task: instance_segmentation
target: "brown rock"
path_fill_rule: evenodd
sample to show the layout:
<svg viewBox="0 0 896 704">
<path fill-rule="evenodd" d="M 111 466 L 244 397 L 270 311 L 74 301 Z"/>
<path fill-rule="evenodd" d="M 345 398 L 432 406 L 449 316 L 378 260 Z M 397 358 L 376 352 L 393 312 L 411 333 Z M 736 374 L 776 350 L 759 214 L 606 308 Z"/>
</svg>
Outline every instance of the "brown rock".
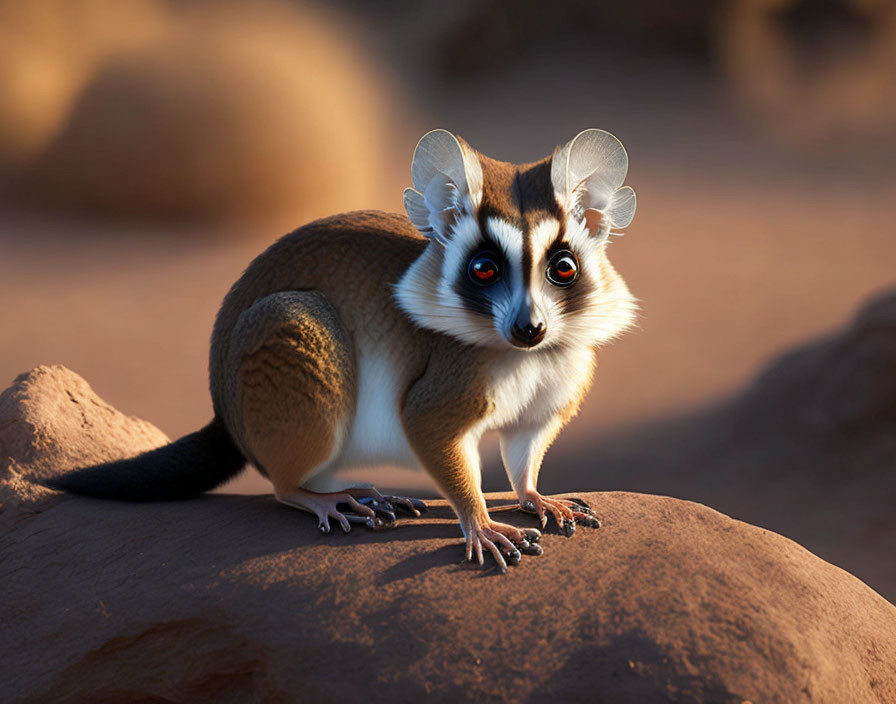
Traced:
<svg viewBox="0 0 896 704">
<path fill-rule="evenodd" d="M 0 518 L 3 523 L 16 519 L 22 512 L 35 511 L 51 504 L 62 495 L 43 488 L 34 482 L 74 468 L 132 456 L 167 443 L 170 439 L 154 426 L 140 419 L 124 415 L 97 396 L 84 379 L 61 365 L 38 367 L 17 377 L 12 385 L 0 395 L 0 496 L 5 508 Z"/>
<path fill-rule="evenodd" d="M 896 290 L 871 299 L 844 328 L 781 354 L 743 390 L 709 407 L 634 428 L 550 453 L 541 474 L 544 487 L 551 491 L 573 485 L 607 489 L 617 488 L 667 494 L 707 503 L 738 518 L 780 532 L 804 544 L 818 555 L 850 570 L 891 601 L 896 598 L 896 513 L 893 509 L 896 492 L 896 324 Z"/>
<path fill-rule="evenodd" d="M 0 0 L 0 158 L 0 171 L 17 166 L 39 153 L 50 141 L 67 119 L 73 103 L 99 64 L 117 51 L 134 48 L 157 37 L 165 31 L 167 20 L 164 4 L 156 0 L 128 0 L 124 2 L 109 2 L 105 0 L 36 0 L 22 3 L 17 0 Z"/>
<path fill-rule="evenodd" d="M 130 220 L 258 221 L 284 226 L 334 212 L 371 207 L 380 197 L 389 129 L 387 84 L 328 12 L 274 0 L 262 2 L 239 0 L 226 3 L 165 3 L 165 28 L 149 41 L 131 42 L 97 62 L 71 101 L 68 114 L 46 146 L 12 176 L 12 188 L 21 202 Z"/>
<path fill-rule="evenodd" d="M 608 493 L 585 495 L 605 521 L 600 531 L 579 530 L 571 540 L 552 533 L 543 537 L 544 556 L 525 560 L 504 577 L 463 564 L 459 530 L 444 502 L 436 502 L 424 519 L 404 521 L 395 531 L 321 536 L 310 518 L 267 497 L 211 496 L 180 503 L 131 505 L 72 497 L 8 528 L 0 545 L 2 701 L 129 701 L 139 699 L 246 701 L 469 699 L 731 702 L 880 702 L 896 700 L 896 608 L 852 576 L 779 535 L 736 521 L 700 505 L 658 496 Z M 151 426 L 123 417 L 94 397 L 81 379 L 56 366 L 27 374 L 2 396 L 4 445 L 12 455 L 3 477 L 17 476 L 8 498 L 31 502 L 27 479 L 67 468 L 90 452 L 98 459 L 104 452 L 85 438 L 100 436 L 102 417 L 110 420 L 109 455 L 140 449 L 163 439 Z M 525 524 L 528 518 L 511 512 L 505 520 Z"/>
</svg>

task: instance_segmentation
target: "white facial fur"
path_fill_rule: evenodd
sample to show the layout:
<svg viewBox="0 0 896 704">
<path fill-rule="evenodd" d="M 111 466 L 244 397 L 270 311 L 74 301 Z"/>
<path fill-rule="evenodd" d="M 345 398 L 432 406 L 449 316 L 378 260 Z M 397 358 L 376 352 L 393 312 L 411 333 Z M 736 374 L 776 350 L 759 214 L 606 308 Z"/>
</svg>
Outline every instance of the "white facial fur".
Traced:
<svg viewBox="0 0 896 704">
<path fill-rule="evenodd" d="M 458 270 L 466 271 L 467 263 L 466 252 L 475 246 L 480 237 L 478 226 L 474 218 L 464 214 L 453 224 L 451 237 L 444 247 L 434 239 L 422 254 L 411 266 L 395 287 L 395 297 L 400 307 L 421 327 L 445 333 L 470 344 L 488 346 L 494 344 L 494 332 L 489 323 L 468 309 L 452 287 Z"/>
<path fill-rule="evenodd" d="M 557 205 L 564 211 L 563 235 L 560 239 L 561 223 L 549 217 L 525 231 L 512 222 L 490 216 L 481 230 L 477 213 L 482 203 L 484 185 L 482 163 L 473 150 L 445 130 L 434 130 L 419 140 L 412 165 L 413 188 L 406 189 L 404 199 L 409 219 L 432 242 L 396 285 L 395 294 L 400 307 L 420 326 L 442 332 L 469 344 L 514 349 L 526 354 L 559 347 L 593 347 L 614 337 L 633 323 L 636 306 L 625 285 L 606 258 L 605 250 L 611 230 L 627 227 L 635 212 L 635 192 L 623 184 L 628 168 L 628 156 L 620 141 L 606 131 L 589 129 L 555 150 L 550 163 L 550 179 Z M 569 287 L 558 286 L 547 279 L 548 258 L 562 246 L 573 254 L 578 264 L 578 277 Z M 472 257 L 485 249 L 499 257 L 503 275 L 488 286 L 479 286 L 467 277 Z M 510 217 L 522 221 L 521 213 Z"/>
<path fill-rule="evenodd" d="M 564 239 L 579 262 L 579 279 L 569 288 L 558 288 L 545 277 L 548 250 L 558 237 L 559 223 L 551 218 L 540 222 L 528 234 L 504 220 L 488 218 L 485 233 L 480 233 L 477 220 L 465 214 L 455 224 L 442 252 L 440 244 L 433 241 L 396 286 L 396 297 L 400 306 L 418 325 L 450 335 L 466 343 L 517 350 L 512 344 L 511 327 L 522 305 L 532 309 L 533 319 L 544 324 L 546 331 L 542 343 L 519 353 L 534 352 L 559 347 L 592 347 L 612 339 L 631 325 L 635 317 L 636 305 L 626 286 L 606 259 L 606 241 L 590 235 L 583 220 L 567 217 Z M 457 284 L 467 273 L 470 258 L 479 251 L 483 241 L 494 243 L 488 249 L 498 249 L 504 263 L 501 281 L 480 290 L 470 286 L 469 293 L 488 300 L 488 313 L 465 301 L 465 294 Z M 532 252 L 528 286 L 524 286 L 523 267 L 524 240 L 527 236 Z M 567 303 L 570 296 L 577 298 L 574 309 Z"/>
</svg>

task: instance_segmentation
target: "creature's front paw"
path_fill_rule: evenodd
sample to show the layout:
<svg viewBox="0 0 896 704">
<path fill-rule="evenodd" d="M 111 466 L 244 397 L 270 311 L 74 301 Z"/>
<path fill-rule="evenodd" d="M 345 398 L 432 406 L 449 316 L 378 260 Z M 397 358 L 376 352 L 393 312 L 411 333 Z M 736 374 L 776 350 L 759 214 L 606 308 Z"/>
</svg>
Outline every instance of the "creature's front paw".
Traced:
<svg viewBox="0 0 896 704">
<path fill-rule="evenodd" d="M 482 521 L 476 521 L 465 528 L 466 540 L 466 561 L 473 561 L 474 557 L 480 565 L 484 564 L 483 546 L 493 555 L 500 572 L 506 573 L 508 564 L 515 565 L 521 561 L 523 555 L 541 555 L 542 549 L 538 542 L 542 536 L 538 530 L 529 528 L 520 529 L 513 526 L 486 519 Z"/>
<path fill-rule="evenodd" d="M 599 528 L 601 524 L 588 504 L 581 499 L 558 499 L 543 496 L 535 491 L 527 492 L 521 503 L 522 510 L 535 514 L 540 518 L 543 529 L 547 524 L 548 516 L 552 516 L 560 530 L 568 537 L 574 534 L 577 523 L 593 528 Z"/>
</svg>

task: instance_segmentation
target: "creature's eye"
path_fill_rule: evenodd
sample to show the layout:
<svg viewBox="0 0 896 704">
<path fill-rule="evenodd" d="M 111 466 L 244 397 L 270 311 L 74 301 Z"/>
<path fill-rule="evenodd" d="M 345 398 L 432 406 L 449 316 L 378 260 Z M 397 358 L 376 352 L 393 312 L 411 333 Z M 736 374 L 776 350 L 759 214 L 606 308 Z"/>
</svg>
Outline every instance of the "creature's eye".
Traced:
<svg viewBox="0 0 896 704">
<path fill-rule="evenodd" d="M 501 269 L 498 256 L 489 251 L 483 251 L 474 255 L 471 259 L 468 266 L 468 275 L 471 281 L 476 284 L 482 286 L 491 285 L 500 279 L 501 275 Z"/>
<path fill-rule="evenodd" d="M 560 287 L 567 287 L 573 284 L 578 278 L 578 263 L 574 254 L 567 250 L 562 250 L 557 252 L 550 258 L 546 272 L 547 279 L 553 284 Z"/>
</svg>

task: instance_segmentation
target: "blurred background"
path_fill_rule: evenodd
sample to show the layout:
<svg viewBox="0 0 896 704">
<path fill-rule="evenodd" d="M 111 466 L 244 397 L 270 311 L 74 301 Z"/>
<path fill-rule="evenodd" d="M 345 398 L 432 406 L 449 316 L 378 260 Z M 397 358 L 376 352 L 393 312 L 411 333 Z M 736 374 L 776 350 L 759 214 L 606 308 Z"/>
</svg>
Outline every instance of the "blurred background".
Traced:
<svg viewBox="0 0 896 704">
<path fill-rule="evenodd" d="M 400 210 L 415 141 L 430 128 L 446 127 L 494 158 L 520 162 L 537 160 L 587 126 L 616 133 L 628 150 L 640 210 L 626 236 L 613 242 L 611 258 L 643 305 L 639 329 L 601 353 L 597 382 L 581 413 L 550 452 L 540 481 L 544 490 L 621 489 L 659 492 L 696 500 L 787 535 L 859 575 L 890 598 L 896 597 L 896 470 L 896 310 L 884 293 L 896 284 L 896 6 L 891 0 L 628 0 L 460 0 L 452 3 L 360 2 L 133 0 L 0 0 L 0 360 L 6 381 L 38 364 L 61 363 L 83 375 L 101 395 L 123 411 L 148 419 L 173 437 L 196 429 L 211 417 L 206 374 L 209 335 L 219 302 L 250 259 L 285 232 L 316 217 L 357 208 Z M 840 355 L 832 336 L 870 296 L 882 296 L 859 347 Z M 422 493 L 432 490 L 424 475 L 389 470 L 377 483 Z M 828 442 L 846 391 L 860 398 L 846 438 Z M 811 348 L 770 382 L 757 374 L 790 347 Z M 492 442 L 487 447 L 486 489 L 506 489 Z M 248 472 L 224 490 L 268 493 L 268 483 Z M 809 393 L 811 413 L 831 421 L 807 426 L 794 409 Z M 840 386 L 821 397 L 815 392 L 835 376 Z M 810 350 L 835 344 L 828 356 Z"/>
</svg>

